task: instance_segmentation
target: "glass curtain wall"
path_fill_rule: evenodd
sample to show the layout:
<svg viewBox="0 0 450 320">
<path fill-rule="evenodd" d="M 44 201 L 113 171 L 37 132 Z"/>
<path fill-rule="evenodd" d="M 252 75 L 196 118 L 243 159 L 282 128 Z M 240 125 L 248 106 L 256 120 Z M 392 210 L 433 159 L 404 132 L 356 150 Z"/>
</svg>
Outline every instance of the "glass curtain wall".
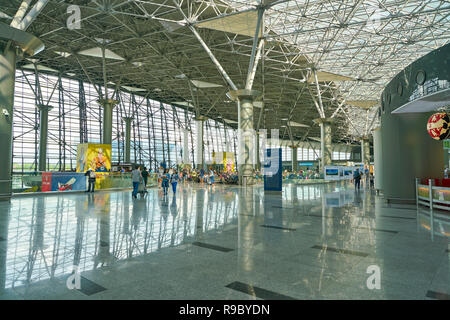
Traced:
<svg viewBox="0 0 450 320">
<path fill-rule="evenodd" d="M 14 115 L 13 173 L 34 172 L 38 170 L 39 114 L 36 104 L 48 104 L 53 107 L 49 112 L 47 166 L 48 171 L 64 171 L 76 169 L 76 151 L 78 143 L 102 143 L 102 107 L 96 102 L 99 98 L 96 88 L 89 83 L 85 83 L 75 80 L 28 70 L 18 70 L 16 76 Z M 184 152 L 188 152 L 190 164 L 195 163 L 196 130 L 193 119 L 193 113 L 172 105 L 149 99 L 137 94 L 121 91 L 119 95 L 120 104 L 114 108 L 113 116 L 112 163 L 124 163 L 125 127 L 122 117 L 133 117 L 131 131 L 131 162 L 142 164 L 153 170 L 157 169 L 162 161 L 170 167 L 182 162 Z M 211 162 L 213 152 L 235 151 L 237 138 L 235 130 L 217 121 L 209 119 L 205 123 L 204 133 L 205 159 L 207 163 Z M 190 150 L 183 150 L 184 129 L 191 130 L 187 137 Z M 114 90 L 109 90 L 109 96 L 113 96 Z M 225 141 L 233 141 L 227 145 Z"/>
</svg>

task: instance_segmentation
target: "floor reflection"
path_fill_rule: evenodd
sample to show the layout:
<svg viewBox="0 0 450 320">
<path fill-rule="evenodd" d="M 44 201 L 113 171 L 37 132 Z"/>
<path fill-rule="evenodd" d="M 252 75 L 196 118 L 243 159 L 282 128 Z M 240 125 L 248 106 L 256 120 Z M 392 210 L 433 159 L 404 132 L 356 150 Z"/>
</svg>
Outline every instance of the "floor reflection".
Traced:
<svg viewBox="0 0 450 320">
<path fill-rule="evenodd" d="M 176 196 L 171 195 L 164 197 L 157 191 L 149 193 L 145 198 L 133 200 L 129 192 L 120 192 L 110 193 L 98 192 L 93 194 L 26 197 L 13 199 L 11 203 L 0 203 L 1 212 L 0 231 L 1 240 L 0 245 L 0 283 L 2 288 L 10 288 L 72 273 L 73 266 L 78 266 L 81 272 L 113 264 L 116 261 L 150 253 L 154 251 L 192 241 L 205 232 L 221 230 L 227 224 L 237 219 L 237 202 L 233 191 L 228 191 L 215 199 L 214 193 L 201 189 L 194 189 L 181 186 Z"/>
<path fill-rule="evenodd" d="M 151 189 L 145 198 L 132 199 L 130 192 L 99 192 L 92 194 L 66 194 L 62 195 L 17 197 L 10 203 L 0 203 L 0 290 L 20 287 L 69 275 L 76 266 L 80 272 L 112 267 L 124 261 L 156 252 L 173 252 L 169 248 L 179 248 L 178 252 L 194 254 L 192 259 L 183 259 L 181 267 L 189 268 L 190 277 L 202 277 L 203 272 L 210 272 L 221 281 L 247 281 L 256 285 L 277 287 L 285 294 L 300 294 L 303 298 L 339 297 L 339 284 L 348 285 L 366 278 L 366 264 L 378 264 L 395 284 L 398 272 L 408 272 L 396 256 L 404 254 L 403 260 L 413 264 L 431 257 L 436 261 L 436 269 L 447 277 L 442 249 L 448 241 L 450 229 L 448 216 L 435 215 L 432 223 L 426 213 L 407 206 L 388 207 L 372 190 L 355 191 L 351 184 L 333 183 L 324 185 L 284 185 L 282 194 L 265 193 L 261 186 L 250 188 L 217 185 L 213 188 L 199 185 L 180 184 L 177 194 L 164 196 L 160 190 Z M 184 246 L 195 242 L 201 246 L 200 251 L 183 251 Z M 189 264 L 210 263 L 215 266 L 198 270 Z M 399 294 L 394 289 L 383 291 L 381 297 L 392 297 Z M 214 244 L 216 251 L 230 252 L 226 259 L 214 255 Z M 153 271 L 163 272 L 168 265 Z"/>
</svg>

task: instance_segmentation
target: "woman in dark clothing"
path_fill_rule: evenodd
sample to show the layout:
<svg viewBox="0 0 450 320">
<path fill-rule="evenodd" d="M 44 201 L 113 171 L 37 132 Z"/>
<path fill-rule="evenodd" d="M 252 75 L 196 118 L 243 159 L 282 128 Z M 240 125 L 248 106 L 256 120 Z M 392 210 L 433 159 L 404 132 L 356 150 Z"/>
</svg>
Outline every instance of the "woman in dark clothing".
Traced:
<svg viewBox="0 0 450 320">
<path fill-rule="evenodd" d="M 141 174 L 143 178 L 145 188 L 147 186 L 148 176 L 149 176 L 149 172 L 148 172 L 146 167 L 144 167 L 142 172 Z"/>
<path fill-rule="evenodd" d="M 361 175 L 359 171 L 359 169 L 356 169 L 354 173 L 354 176 L 355 190 L 357 189 L 360 190 L 360 187 Z"/>
</svg>

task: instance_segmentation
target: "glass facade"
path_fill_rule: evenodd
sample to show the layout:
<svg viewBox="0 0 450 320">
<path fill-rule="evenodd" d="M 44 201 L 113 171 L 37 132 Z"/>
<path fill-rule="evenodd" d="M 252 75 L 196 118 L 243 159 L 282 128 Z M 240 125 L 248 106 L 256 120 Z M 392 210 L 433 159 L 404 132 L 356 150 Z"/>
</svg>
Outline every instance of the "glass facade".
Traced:
<svg viewBox="0 0 450 320">
<path fill-rule="evenodd" d="M 37 171 L 39 139 L 39 113 L 36 104 L 48 104 L 54 107 L 49 112 L 47 170 L 52 171 L 73 170 L 76 166 L 76 153 L 77 145 L 83 142 L 98 143 L 102 142 L 102 108 L 97 102 L 99 96 L 95 87 L 88 83 L 81 83 L 77 80 L 24 70 L 18 70 L 16 76 L 14 115 L 13 169 L 14 173 Z M 131 162 L 143 164 L 154 171 L 163 160 L 170 168 L 183 161 L 183 152 L 188 152 L 191 165 L 195 162 L 196 130 L 193 119 L 194 114 L 189 111 L 135 94 L 122 91 L 118 93 L 119 105 L 114 108 L 113 117 L 112 163 L 124 163 L 125 131 L 125 124 L 122 117 L 134 117 L 131 132 Z M 212 152 L 229 151 L 234 152 L 237 143 L 235 131 L 222 123 L 209 119 L 204 124 L 205 162 L 212 162 Z M 183 150 L 184 129 L 190 130 L 188 137 L 190 150 Z M 109 97 L 113 96 L 115 90 L 108 90 Z"/>
<path fill-rule="evenodd" d="M 297 161 L 316 161 L 320 158 L 321 152 L 320 148 L 316 149 L 312 148 L 297 148 Z M 350 160 L 351 154 L 350 152 L 332 152 L 332 160 Z M 292 161 L 292 151 L 290 147 L 282 147 L 282 157 L 283 161 Z"/>
</svg>

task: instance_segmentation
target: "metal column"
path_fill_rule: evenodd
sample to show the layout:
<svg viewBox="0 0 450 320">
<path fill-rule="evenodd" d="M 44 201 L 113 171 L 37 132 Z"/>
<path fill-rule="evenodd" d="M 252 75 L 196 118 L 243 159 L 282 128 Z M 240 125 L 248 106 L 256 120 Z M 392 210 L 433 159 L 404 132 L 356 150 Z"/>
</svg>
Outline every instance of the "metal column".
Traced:
<svg viewBox="0 0 450 320">
<path fill-rule="evenodd" d="M 185 164 L 189 164 L 189 142 L 188 138 L 189 136 L 189 132 L 187 129 L 183 129 L 183 163 Z"/>
<path fill-rule="evenodd" d="M 243 89 L 241 90 L 230 91 L 229 94 L 234 100 L 239 102 L 240 114 L 240 126 L 238 132 L 239 138 L 239 144 L 238 151 L 239 155 L 238 159 L 239 175 L 240 184 L 245 186 L 254 184 L 253 171 L 255 136 L 253 118 L 253 103 L 260 95 L 259 91 Z"/>
<path fill-rule="evenodd" d="M 373 137 L 374 159 L 374 186 L 377 191 L 378 191 L 382 190 L 382 186 L 383 184 L 382 180 L 383 176 L 383 172 L 382 149 L 382 145 L 381 128 L 376 128 L 373 132 Z"/>
<path fill-rule="evenodd" d="M 297 153 L 298 149 L 297 146 L 291 146 L 291 153 L 292 167 L 292 171 L 294 172 L 298 171 L 298 160 Z"/>
<path fill-rule="evenodd" d="M 135 118 L 129 117 L 124 117 L 122 118 L 125 123 L 126 127 L 125 131 L 125 160 L 124 158 L 125 163 L 131 163 L 131 153 L 130 155 L 131 149 L 131 124 L 134 119 Z"/>
<path fill-rule="evenodd" d="M 15 49 L 9 48 L 1 52 L 0 53 L 0 73 L 1 77 L 0 86 L 0 150 L 2 151 L 0 154 L 0 161 L 2 164 L 0 167 L 0 200 L 9 200 L 12 192 L 11 177 L 12 171 L 12 133 L 13 115 L 14 93 L 15 78 L 16 56 Z"/>
<path fill-rule="evenodd" d="M 47 152 L 48 130 L 48 112 L 54 107 L 47 105 L 38 105 L 37 107 L 40 113 L 39 134 L 39 160 L 38 165 L 39 171 L 43 172 L 47 170 Z"/>
<path fill-rule="evenodd" d="M 361 139 L 361 155 L 362 163 L 364 164 L 365 168 L 369 168 L 370 164 L 370 142 L 368 138 L 366 137 L 365 137 Z"/>
<path fill-rule="evenodd" d="M 314 120 L 315 123 L 320 125 L 321 133 L 321 165 L 320 169 L 323 173 L 325 166 L 331 165 L 332 161 L 332 135 L 331 124 L 333 123 L 333 119 L 329 118 L 320 118 Z"/>
<path fill-rule="evenodd" d="M 195 118 L 194 118 L 196 125 L 197 136 L 196 149 L 196 165 L 197 169 L 205 169 L 204 166 L 204 124 L 203 122 L 207 119 L 204 117 L 200 116 Z"/>
<path fill-rule="evenodd" d="M 112 144 L 112 125 L 113 111 L 114 107 L 118 104 L 118 100 L 108 99 L 101 99 L 97 102 L 103 107 L 103 128 L 102 143 L 105 144 Z"/>
</svg>

